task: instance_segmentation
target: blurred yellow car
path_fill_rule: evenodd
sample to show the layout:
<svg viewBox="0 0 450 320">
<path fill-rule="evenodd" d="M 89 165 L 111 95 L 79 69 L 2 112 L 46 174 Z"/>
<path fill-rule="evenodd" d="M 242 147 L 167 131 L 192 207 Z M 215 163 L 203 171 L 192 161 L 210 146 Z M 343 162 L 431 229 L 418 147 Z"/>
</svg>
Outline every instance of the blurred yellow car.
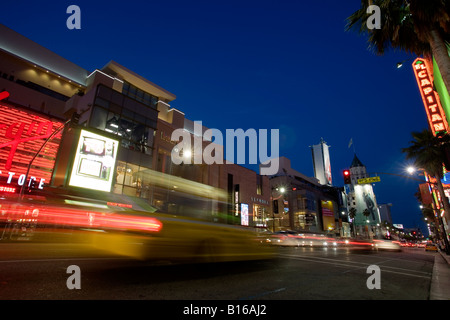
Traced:
<svg viewBox="0 0 450 320">
<path fill-rule="evenodd" d="M 437 247 L 436 244 L 432 243 L 427 243 L 425 247 L 425 251 L 436 251 L 437 253 L 438 249 Z"/>
<path fill-rule="evenodd" d="M 149 231 L 122 230 L 118 228 L 91 229 L 93 245 L 97 248 L 121 255 L 143 260 L 165 260 L 191 262 L 199 263 L 204 262 L 214 262 L 269 259 L 275 256 L 274 248 L 265 244 L 266 235 L 261 234 L 252 228 L 239 226 L 215 223 L 188 217 L 183 217 L 159 213 L 145 214 L 138 212 L 128 213 L 131 217 L 140 216 L 151 219 L 153 225 L 158 226 Z M 122 218 L 125 213 L 121 213 Z"/>
</svg>

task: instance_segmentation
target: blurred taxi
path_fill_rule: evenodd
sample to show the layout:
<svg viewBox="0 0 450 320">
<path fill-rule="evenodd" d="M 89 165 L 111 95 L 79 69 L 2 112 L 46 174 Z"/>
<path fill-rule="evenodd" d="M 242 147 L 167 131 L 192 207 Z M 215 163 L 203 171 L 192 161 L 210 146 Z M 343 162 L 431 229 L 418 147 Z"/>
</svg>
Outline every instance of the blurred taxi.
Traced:
<svg viewBox="0 0 450 320">
<path fill-rule="evenodd" d="M 265 236 L 253 228 L 216 223 L 196 218 L 131 209 L 126 204 L 112 203 L 88 202 L 75 198 L 52 199 L 48 198 L 20 201 L 3 201 L 0 205 L 0 237 L 5 241 L 71 242 L 86 244 L 96 249 L 122 256 L 143 260 L 169 260 L 205 262 L 243 260 L 266 259 L 274 257 L 272 246 L 266 245 Z"/>
<path fill-rule="evenodd" d="M 98 232 L 92 231 L 92 240 L 95 247 L 118 254 L 144 260 L 150 259 L 201 262 L 213 262 L 267 259 L 274 257 L 274 252 L 271 246 L 265 245 L 266 236 L 259 233 L 251 228 L 239 226 L 221 224 L 188 217 L 183 217 L 153 212 L 150 216 L 156 228 L 142 232 L 131 230 L 126 230 L 103 228 Z M 131 215 L 140 214 L 135 212 Z"/>
<path fill-rule="evenodd" d="M 427 243 L 425 247 L 425 251 L 432 251 L 437 252 L 438 250 L 437 245 L 431 242 L 430 242 L 428 243 Z"/>
</svg>

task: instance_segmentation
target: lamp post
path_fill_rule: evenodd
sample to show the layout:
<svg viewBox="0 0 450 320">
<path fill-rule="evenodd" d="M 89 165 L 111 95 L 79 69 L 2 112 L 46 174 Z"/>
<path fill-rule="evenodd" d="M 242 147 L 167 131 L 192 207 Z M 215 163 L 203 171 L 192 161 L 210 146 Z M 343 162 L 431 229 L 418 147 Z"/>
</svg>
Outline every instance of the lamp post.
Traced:
<svg viewBox="0 0 450 320">
<path fill-rule="evenodd" d="M 286 188 L 284 187 L 272 187 L 271 197 L 272 207 L 273 205 L 272 212 L 272 229 L 274 233 L 275 231 L 275 214 L 274 201 L 277 200 L 281 199 L 284 195 L 286 191 Z M 273 195 L 274 190 L 278 192 L 280 194 L 276 197 L 273 197 L 272 193 Z M 279 213 L 278 206 L 278 202 L 277 205 L 277 213 Z"/>
</svg>

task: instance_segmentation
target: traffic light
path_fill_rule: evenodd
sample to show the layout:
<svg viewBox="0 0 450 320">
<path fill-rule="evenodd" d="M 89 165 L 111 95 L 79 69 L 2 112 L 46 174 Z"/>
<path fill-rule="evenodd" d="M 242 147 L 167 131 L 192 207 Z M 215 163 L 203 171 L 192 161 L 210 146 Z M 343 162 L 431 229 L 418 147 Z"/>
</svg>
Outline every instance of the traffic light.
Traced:
<svg viewBox="0 0 450 320">
<path fill-rule="evenodd" d="M 344 180 L 344 184 L 351 184 L 351 176 L 350 171 L 346 169 L 346 170 L 343 171 Z"/>
</svg>

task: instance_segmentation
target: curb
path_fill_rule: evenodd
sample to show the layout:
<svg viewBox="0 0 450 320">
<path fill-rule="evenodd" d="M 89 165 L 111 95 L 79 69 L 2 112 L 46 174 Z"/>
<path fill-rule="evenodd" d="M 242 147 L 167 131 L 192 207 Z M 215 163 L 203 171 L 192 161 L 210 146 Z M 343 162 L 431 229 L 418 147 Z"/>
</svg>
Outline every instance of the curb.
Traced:
<svg viewBox="0 0 450 320">
<path fill-rule="evenodd" d="M 450 300 L 450 256 L 449 256 L 441 251 L 439 251 L 439 255 L 435 255 L 430 292 L 430 300 Z"/>
</svg>

